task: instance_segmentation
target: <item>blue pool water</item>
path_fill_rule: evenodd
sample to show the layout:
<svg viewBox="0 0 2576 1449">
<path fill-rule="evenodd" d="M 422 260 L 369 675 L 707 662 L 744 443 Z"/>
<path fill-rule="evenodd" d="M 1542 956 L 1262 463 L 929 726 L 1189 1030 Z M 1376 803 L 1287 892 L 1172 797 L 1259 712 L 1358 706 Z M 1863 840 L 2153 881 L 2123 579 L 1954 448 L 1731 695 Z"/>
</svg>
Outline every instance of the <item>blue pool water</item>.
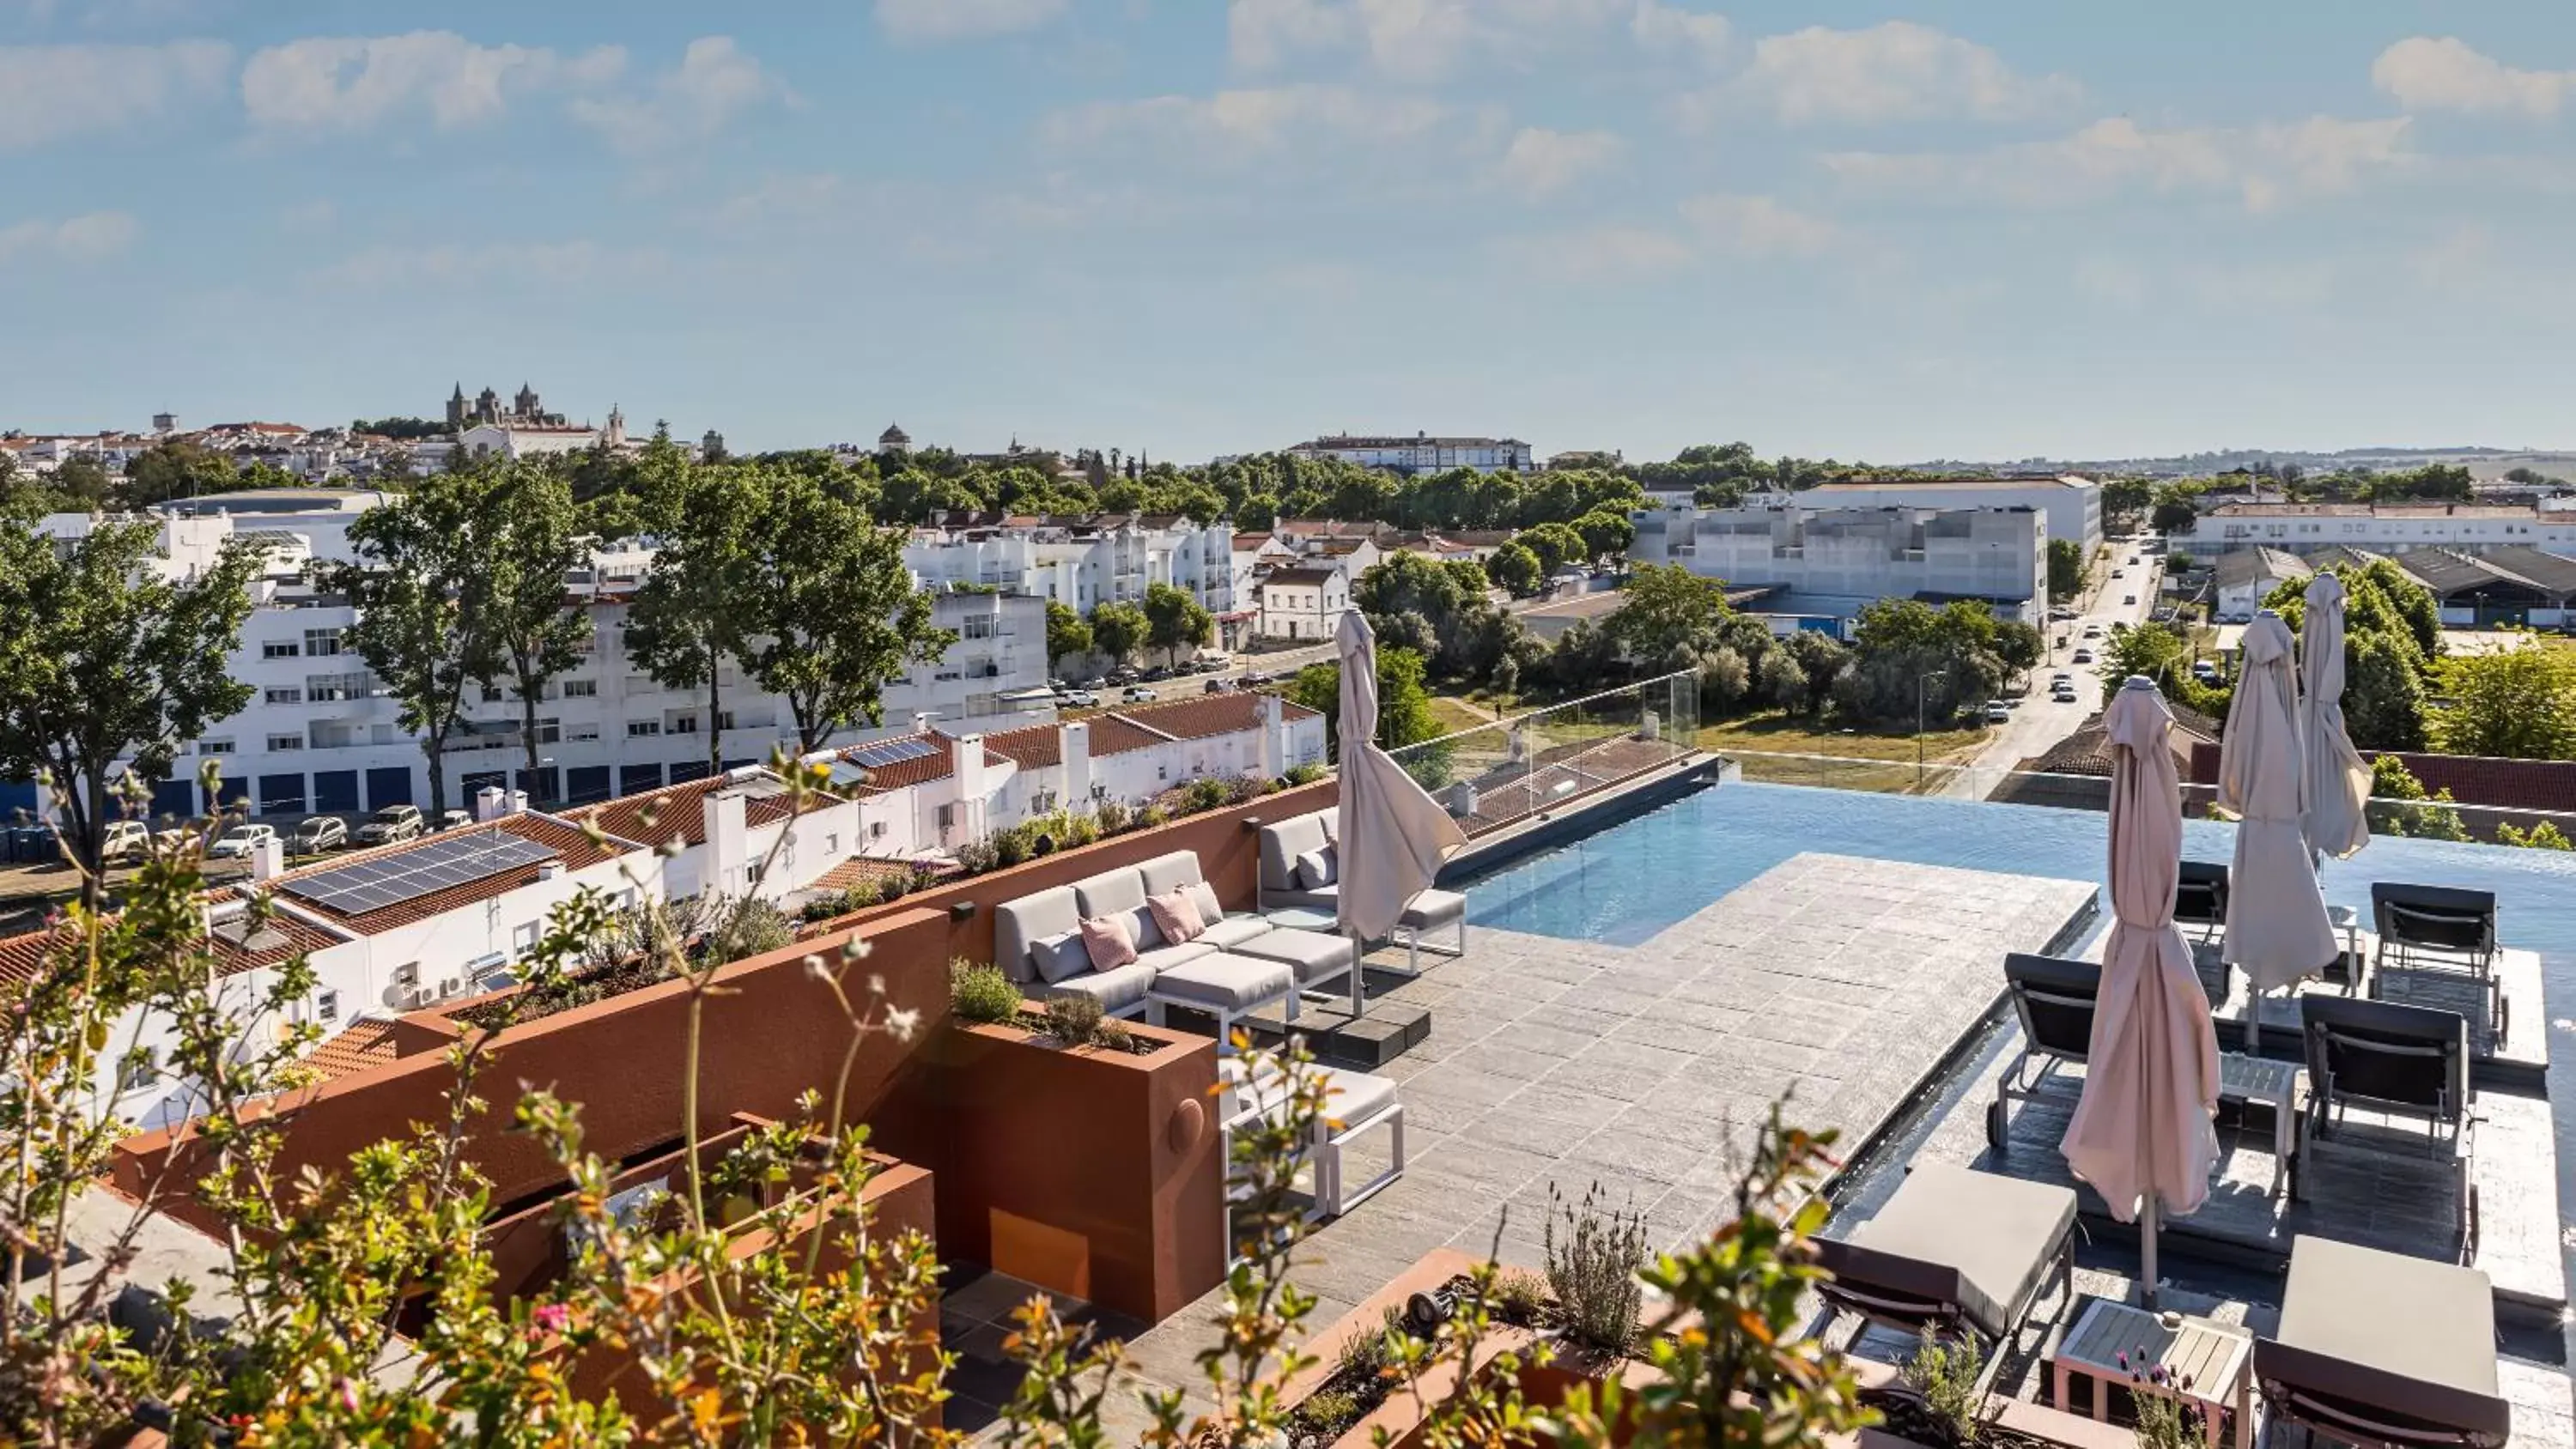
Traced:
<svg viewBox="0 0 2576 1449">
<path fill-rule="evenodd" d="M 1798 853 L 1817 852 L 2104 883 L 2107 815 L 2099 812 L 1781 785 L 1730 783 L 1701 791 L 1569 844 L 1526 857 L 1468 885 L 1472 922 L 1529 933 L 1629 945 L 1641 943 Z M 2376 838 L 2353 859 L 2327 862 L 2321 877 L 2329 903 L 2356 907 L 2367 921 L 2370 882 L 2388 880 L 2482 888 L 2498 894 L 2500 939 L 2547 956 L 2576 949 L 2576 854 L 2397 838 Z M 2222 863 L 2233 857 L 2233 826 L 2211 821 L 2187 821 L 2185 855 Z M 2554 1015 L 2561 972 L 2551 970 Z"/>
</svg>

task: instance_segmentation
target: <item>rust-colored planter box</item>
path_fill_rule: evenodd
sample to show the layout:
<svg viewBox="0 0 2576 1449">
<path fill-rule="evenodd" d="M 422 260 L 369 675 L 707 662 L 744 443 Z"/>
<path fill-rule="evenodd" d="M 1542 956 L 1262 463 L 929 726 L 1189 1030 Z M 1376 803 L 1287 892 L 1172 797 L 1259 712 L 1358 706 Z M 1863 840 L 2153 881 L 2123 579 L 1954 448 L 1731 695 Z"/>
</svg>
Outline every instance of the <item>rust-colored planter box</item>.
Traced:
<svg viewBox="0 0 2576 1449">
<path fill-rule="evenodd" d="M 1991 1395 L 1987 1404 L 1996 1426 L 2072 1449 L 2135 1449 L 2136 1437 L 2130 1428 L 2070 1414 L 2033 1402 Z M 1895 1366 L 1852 1359 L 1851 1366 L 1860 1388 L 1865 1392 L 1895 1387 L 1903 1376 Z M 1855 1438 L 1856 1449 L 1933 1449 L 1907 1437 L 1884 1429 L 1863 1429 Z"/>
<path fill-rule="evenodd" d="M 1156 1047 L 1147 1053 L 1061 1047 L 1044 1034 L 1015 1027 L 951 1022 L 915 1060 L 894 1109 L 880 1116 L 876 1144 L 936 1173 L 939 1245 L 944 1259 L 982 1261 L 1003 1272 L 1150 1322 L 1160 1322 L 1221 1282 L 1225 1259 L 1220 1136 L 1214 1118 L 1217 1053 L 1215 1040 L 1136 1024 L 1130 1031 Z"/>
</svg>

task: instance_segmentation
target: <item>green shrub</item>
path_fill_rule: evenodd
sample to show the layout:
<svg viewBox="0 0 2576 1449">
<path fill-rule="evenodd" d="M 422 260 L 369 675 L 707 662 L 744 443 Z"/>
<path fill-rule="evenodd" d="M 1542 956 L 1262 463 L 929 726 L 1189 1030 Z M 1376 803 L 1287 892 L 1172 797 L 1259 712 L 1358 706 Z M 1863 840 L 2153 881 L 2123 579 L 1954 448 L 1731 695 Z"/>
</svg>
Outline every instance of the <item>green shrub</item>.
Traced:
<svg viewBox="0 0 2576 1449">
<path fill-rule="evenodd" d="M 1227 781 L 1214 778 L 1203 778 L 1190 782 L 1182 795 L 1181 810 L 1187 813 L 1197 813 L 1222 807 L 1230 802 L 1231 794 Z"/>
<path fill-rule="evenodd" d="M 1043 1009 L 1050 1033 L 1067 1046 L 1091 1045 L 1099 1033 L 1104 1016 L 1102 1005 L 1097 998 L 1078 992 L 1069 991 L 1051 998 Z"/>
<path fill-rule="evenodd" d="M 1158 828 L 1168 822 L 1169 816 L 1160 805 L 1149 805 L 1137 815 L 1136 826 L 1140 829 L 1149 829 Z"/>
<path fill-rule="evenodd" d="M 991 846 L 996 867 L 1006 868 L 1019 865 L 1030 857 L 1030 834 L 1023 825 L 998 832 L 992 837 Z"/>
<path fill-rule="evenodd" d="M 1299 764 L 1289 769 L 1283 777 L 1287 785 L 1294 787 L 1307 785 L 1324 778 L 1325 770 L 1321 764 Z"/>
<path fill-rule="evenodd" d="M 1023 1004 L 1020 989 L 1000 966 L 987 963 L 976 963 L 959 958 L 952 961 L 952 1005 L 955 1016 L 971 1022 L 1000 1023 L 1016 1020 Z"/>
<path fill-rule="evenodd" d="M 728 905 L 700 944 L 698 955 L 700 960 L 730 963 L 782 948 L 795 940 L 794 926 L 774 903 L 760 897 L 748 897 Z"/>
<path fill-rule="evenodd" d="M 1347 1393 L 1328 1391 L 1315 1394 L 1307 1399 L 1297 1412 L 1308 1430 L 1321 1439 L 1328 1440 L 1339 1437 L 1361 1418 L 1361 1410 L 1355 1398 Z"/>
<path fill-rule="evenodd" d="M 1984 1424 L 1983 1396 L 1978 1387 L 1982 1367 L 1980 1347 L 1971 1335 L 1953 1341 L 1936 1334 L 1926 1334 L 1904 1372 L 1907 1385 L 1919 1396 L 1927 1412 L 1943 1427 L 1954 1449 L 1977 1444 Z"/>
<path fill-rule="evenodd" d="M 1505 1322 L 1524 1327 L 1535 1326 L 1548 1303 L 1547 1282 L 1537 1274 L 1526 1270 L 1514 1269 L 1503 1272 L 1498 1278 L 1494 1290 L 1495 1309 Z"/>
<path fill-rule="evenodd" d="M 963 871 L 969 875 L 978 875 L 991 871 L 1002 863 L 998 844 L 995 840 L 988 839 L 968 842 L 955 848 L 953 854 Z"/>
<path fill-rule="evenodd" d="M 1544 1232 L 1546 1278 L 1571 1337 L 1609 1353 L 1626 1353 L 1635 1338 L 1643 1299 L 1638 1273 L 1649 1261 L 1642 1213 L 1609 1209 L 1601 1204 L 1602 1189 L 1596 1181 L 1579 1204 L 1568 1207 L 1551 1185 L 1551 1205 Z M 1567 1226 L 1561 1242 L 1557 1225 L 1561 1217 Z"/>
<path fill-rule="evenodd" d="M 1115 800 L 1103 800 L 1093 813 L 1100 836 L 1116 835 L 1128 829 L 1133 824 L 1132 811 L 1124 802 Z"/>
</svg>

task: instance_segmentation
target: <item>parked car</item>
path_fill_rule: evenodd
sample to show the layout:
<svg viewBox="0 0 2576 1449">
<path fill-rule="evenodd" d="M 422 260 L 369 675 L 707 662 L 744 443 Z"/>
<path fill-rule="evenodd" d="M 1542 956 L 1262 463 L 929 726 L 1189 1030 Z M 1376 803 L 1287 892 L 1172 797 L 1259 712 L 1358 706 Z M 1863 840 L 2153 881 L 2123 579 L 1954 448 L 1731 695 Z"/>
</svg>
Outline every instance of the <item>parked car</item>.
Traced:
<svg viewBox="0 0 2576 1449">
<path fill-rule="evenodd" d="M 1109 671 L 1104 682 L 1115 687 L 1136 683 L 1141 677 L 1138 671 L 1132 667 L 1122 666 Z"/>
<path fill-rule="evenodd" d="M 277 839 L 277 832 L 273 826 L 254 823 L 244 823 L 229 828 L 208 847 L 208 855 L 213 858 L 246 858 L 260 846 Z"/>
<path fill-rule="evenodd" d="M 297 826 L 290 840 L 290 849 L 297 854 L 311 854 L 344 847 L 348 841 L 348 831 L 345 822 L 337 816 L 314 816 L 306 819 Z"/>
<path fill-rule="evenodd" d="M 2083 637 L 2087 639 L 2097 639 L 2103 637 L 2105 631 L 2103 626 L 2097 623 L 2087 625 L 2083 631 Z"/>
<path fill-rule="evenodd" d="M 416 805 L 396 804 L 378 808 L 359 829 L 358 840 L 365 844 L 386 844 L 412 840 L 423 833 L 425 823 L 422 811 Z"/>
<path fill-rule="evenodd" d="M 2074 681 L 2072 674 L 2067 671 L 2057 671 L 2052 676 L 2052 686 L 2060 684 L 2070 684 Z"/>
<path fill-rule="evenodd" d="M 2216 662 L 2206 659 L 2194 661 L 2192 672 L 2195 678 L 2202 683 L 2216 683 L 2220 676 Z"/>
<path fill-rule="evenodd" d="M 2005 701 L 1999 699 L 1989 701 L 1983 711 L 1983 718 L 1987 724 L 2008 724 L 2012 717 L 2010 707 Z"/>
<path fill-rule="evenodd" d="M 127 819 L 108 822 L 102 850 L 102 861 L 111 864 L 131 858 L 139 858 L 149 849 L 153 836 L 149 826 L 145 821 Z"/>
<path fill-rule="evenodd" d="M 1228 692 L 1231 686 L 1227 680 L 1220 678 L 1208 679 L 1203 688 L 1203 693 L 1211 695 L 1220 694 Z"/>
<path fill-rule="evenodd" d="M 2132 554 L 2127 558 L 2127 563 L 2132 566 L 2138 565 L 2141 561 L 2140 555 Z"/>
<path fill-rule="evenodd" d="M 2094 655 L 2090 649 L 2078 647 L 2071 658 L 2075 664 L 2088 664 L 2094 662 Z"/>
<path fill-rule="evenodd" d="M 2054 686 L 2051 692 L 2051 699 L 2060 703 L 2077 703 L 2079 698 L 2077 691 L 2071 683 Z"/>
<path fill-rule="evenodd" d="M 1066 680 L 1059 678 L 1049 678 L 1046 683 L 1049 690 L 1059 695 L 1068 692 L 1071 687 Z"/>
<path fill-rule="evenodd" d="M 1126 703 L 1140 703 L 1153 702 L 1157 697 L 1154 690 L 1140 683 L 1128 687 L 1121 696 Z"/>
<path fill-rule="evenodd" d="M 1065 703 L 1072 707 L 1081 708 L 1096 708 L 1099 703 L 1098 696 L 1088 689 L 1075 689 L 1066 697 Z"/>
<path fill-rule="evenodd" d="M 1271 682 L 1272 676 L 1257 670 L 1248 670 L 1238 677 L 1238 685 L 1248 688 Z"/>
<path fill-rule="evenodd" d="M 469 811 L 461 809 L 449 809 L 441 815 L 435 828 L 440 832 L 464 827 L 473 824 L 473 818 Z"/>
</svg>

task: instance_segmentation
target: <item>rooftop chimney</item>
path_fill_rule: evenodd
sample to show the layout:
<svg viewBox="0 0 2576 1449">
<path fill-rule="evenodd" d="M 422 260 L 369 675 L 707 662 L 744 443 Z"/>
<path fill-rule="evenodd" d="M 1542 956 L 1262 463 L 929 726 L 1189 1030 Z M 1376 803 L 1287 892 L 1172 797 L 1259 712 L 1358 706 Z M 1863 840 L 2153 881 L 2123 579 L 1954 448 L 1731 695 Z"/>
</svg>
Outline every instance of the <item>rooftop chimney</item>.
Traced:
<svg viewBox="0 0 2576 1449">
<path fill-rule="evenodd" d="M 701 891 L 740 896 L 746 887 L 750 862 L 747 819 L 747 795 L 737 788 L 708 791 L 702 801 L 705 842 L 699 883 Z"/>
<path fill-rule="evenodd" d="M 250 877 L 255 881 L 268 881 L 284 872 L 285 844 L 283 837 L 272 835 L 254 845 L 249 857 Z"/>
<path fill-rule="evenodd" d="M 508 812 L 508 792 L 499 787 L 487 786 L 478 791 L 475 796 L 475 817 L 478 822 L 486 822 L 498 819 Z"/>
<path fill-rule="evenodd" d="M 1059 725 L 1059 743 L 1066 809 L 1077 811 L 1087 809 L 1092 798 L 1092 771 L 1087 722 L 1068 722 Z"/>
<path fill-rule="evenodd" d="M 1288 768 L 1288 752 L 1283 704 L 1280 696 L 1264 693 L 1255 696 L 1258 733 L 1258 766 L 1264 778 L 1275 779 L 1285 775 Z"/>
<path fill-rule="evenodd" d="M 982 734 L 968 734 L 952 740 L 952 772 L 956 793 L 956 822 L 958 844 L 983 839 L 986 812 L 986 754 Z"/>
<path fill-rule="evenodd" d="M 512 789 L 507 793 L 506 808 L 507 813 L 524 813 L 529 809 L 530 797 L 525 789 Z"/>
</svg>

